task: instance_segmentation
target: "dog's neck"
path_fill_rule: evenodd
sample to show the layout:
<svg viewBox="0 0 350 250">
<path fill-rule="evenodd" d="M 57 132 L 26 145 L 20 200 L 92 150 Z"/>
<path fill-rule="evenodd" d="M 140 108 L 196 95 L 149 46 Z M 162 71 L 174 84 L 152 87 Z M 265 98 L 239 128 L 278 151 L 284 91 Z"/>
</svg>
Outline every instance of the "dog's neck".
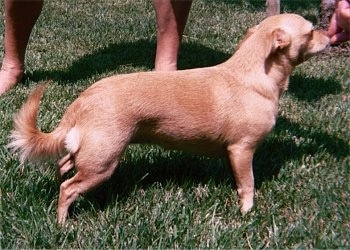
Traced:
<svg viewBox="0 0 350 250">
<path fill-rule="evenodd" d="M 221 65 L 229 71 L 236 77 L 240 79 L 247 79 L 245 84 L 253 86 L 259 93 L 270 98 L 279 99 L 283 92 L 288 89 L 289 77 L 292 71 L 293 67 L 291 63 L 286 56 L 284 56 L 283 51 L 277 51 L 273 54 L 270 49 L 271 45 L 268 39 L 261 38 L 257 39 L 248 39 L 241 44 L 238 49 L 232 57 Z"/>
</svg>

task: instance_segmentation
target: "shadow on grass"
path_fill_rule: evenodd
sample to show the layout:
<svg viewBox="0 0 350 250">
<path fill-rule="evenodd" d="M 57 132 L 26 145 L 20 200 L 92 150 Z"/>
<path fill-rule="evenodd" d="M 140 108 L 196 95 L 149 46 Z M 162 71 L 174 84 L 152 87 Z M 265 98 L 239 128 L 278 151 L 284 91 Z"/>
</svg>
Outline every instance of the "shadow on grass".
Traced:
<svg viewBox="0 0 350 250">
<path fill-rule="evenodd" d="M 288 92 L 297 98 L 301 100 L 309 101 L 313 101 L 318 99 L 326 95 L 339 93 L 342 89 L 340 83 L 332 79 L 328 79 L 309 77 L 305 77 L 304 75 L 300 75 L 296 74 L 290 78 L 290 83 Z"/>
<path fill-rule="evenodd" d="M 143 67 L 150 69 L 153 69 L 155 54 L 155 42 L 147 40 L 140 40 L 133 43 L 124 43 L 112 44 L 105 48 L 93 52 L 80 58 L 72 63 L 67 70 L 39 71 L 41 70 L 27 73 L 26 77 L 36 82 L 44 80 L 52 80 L 60 82 L 63 84 L 72 84 L 79 80 L 83 80 L 96 75 L 112 72 L 124 66 Z M 220 52 L 196 43 L 183 43 L 179 55 L 178 68 L 182 69 L 202 67 L 210 66 L 218 64 L 228 59 L 230 55 Z"/>
<path fill-rule="evenodd" d="M 151 156 L 147 153 L 142 157 L 136 160 L 124 161 L 117 170 L 111 179 L 96 190 L 87 195 L 89 201 L 93 203 L 97 208 L 103 209 L 109 204 L 115 202 L 115 199 L 120 199 L 127 198 L 137 188 L 146 188 L 157 183 L 165 184 L 172 183 L 179 185 L 195 185 L 201 183 L 205 183 L 228 184 L 235 188 L 235 183 L 233 177 L 232 172 L 226 159 L 214 159 L 196 156 L 185 153 L 173 151 L 164 151 L 158 148 L 155 153 Z M 305 155 L 311 155 L 316 154 L 319 150 L 324 150 L 338 159 L 342 159 L 348 156 L 348 145 L 346 141 L 327 134 L 322 132 L 311 132 L 297 124 L 289 121 L 288 119 L 282 117 L 278 119 L 273 134 L 266 139 L 260 146 L 254 156 L 254 172 L 256 189 L 259 189 L 263 183 L 269 181 L 278 176 L 282 166 L 288 161 L 300 159 Z M 312 139 L 313 144 L 307 143 L 297 146 L 292 140 L 281 135 L 286 130 L 292 131 L 294 135 Z"/>
<path fill-rule="evenodd" d="M 322 150 L 333 156 L 338 160 L 343 159 L 348 156 L 348 145 L 347 141 L 328 134 L 323 132 L 313 132 L 300 126 L 299 124 L 293 122 L 283 117 L 278 118 L 276 126 L 272 135 L 267 138 L 260 146 L 257 151 L 254 158 L 254 173 L 256 180 L 256 187 L 259 188 L 263 182 L 272 180 L 276 176 L 277 176 L 282 166 L 288 161 L 300 159 L 306 155 L 313 155 Z M 312 143 L 307 143 L 297 146 L 294 141 L 281 135 L 286 130 L 291 131 L 294 136 L 308 138 L 312 140 Z"/>
</svg>

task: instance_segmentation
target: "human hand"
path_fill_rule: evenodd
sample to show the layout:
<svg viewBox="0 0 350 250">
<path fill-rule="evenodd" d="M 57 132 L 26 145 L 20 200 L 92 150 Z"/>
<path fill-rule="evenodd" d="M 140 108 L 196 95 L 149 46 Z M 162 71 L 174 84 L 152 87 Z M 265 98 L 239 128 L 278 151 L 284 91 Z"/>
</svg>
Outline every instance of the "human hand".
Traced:
<svg viewBox="0 0 350 250">
<path fill-rule="evenodd" d="M 335 11 L 331 19 L 330 24 L 327 31 L 327 34 L 330 38 L 330 43 L 333 44 L 337 44 L 350 40 L 350 0 L 338 0 L 337 3 Z"/>
</svg>

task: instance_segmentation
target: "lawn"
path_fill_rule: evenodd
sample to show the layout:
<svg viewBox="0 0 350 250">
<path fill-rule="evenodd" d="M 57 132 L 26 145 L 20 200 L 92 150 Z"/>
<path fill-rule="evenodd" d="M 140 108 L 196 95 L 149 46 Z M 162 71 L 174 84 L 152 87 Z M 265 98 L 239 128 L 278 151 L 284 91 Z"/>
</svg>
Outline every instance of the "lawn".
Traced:
<svg viewBox="0 0 350 250">
<path fill-rule="evenodd" d="M 254 159 L 254 171 L 257 189 L 254 209 L 243 217 L 238 210 L 238 199 L 232 174 L 225 159 L 211 159 L 175 151 L 166 151 L 156 146 L 146 145 L 134 145 L 129 147 L 117 171 L 111 180 L 96 190 L 78 199 L 72 206 L 67 224 L 60 228 L 56 223 L 56 212 L 59 184 L 55 178 L 55 161 L 38 164 L 20 164 L 17 157 L 6 149 L 14 112 L 19 108 L 33 88 L 40 82 L 51 80 L 42 102 L 38 122 L 43 131 L 49 131 L 55 127 L 67 106 L 85 89 L 98 79 L 115 74 L 152 70 L 155 51 L 155 14 L 150 0 L 113 0 L 86 1 L 51 0 L 45 2 L 43 12 L 33 32 L 27 52 L 26 77 L 12 91 L 0 98 L 0 249 L 23 248 L 183 248 L 350 248 L 350 158 L 349 154 L 350 86 L 350 50 L 331 49 L 297 67 L 290 80 L 290 88 L 280 101 L 279 116 L 275 129 L 259 148 Z M 214 65 L 224 61 L 231 55 L 246 30 L 264 18 L 264 1 L 252 0 L 195 0 L 193 5 L 184 36 L 179 62 L 180 69 Z M 282 11 L 297 13 L 318 24 L 318 0 L 306 1 L 281 1 Z M 0 36 L 0 49 L 3 53 L 3 36 Z M 1 21 L 0 30 L 3 34 L 4 25 Z M 3 10 L 3 0 L 0 5 Z"/>
</svg>

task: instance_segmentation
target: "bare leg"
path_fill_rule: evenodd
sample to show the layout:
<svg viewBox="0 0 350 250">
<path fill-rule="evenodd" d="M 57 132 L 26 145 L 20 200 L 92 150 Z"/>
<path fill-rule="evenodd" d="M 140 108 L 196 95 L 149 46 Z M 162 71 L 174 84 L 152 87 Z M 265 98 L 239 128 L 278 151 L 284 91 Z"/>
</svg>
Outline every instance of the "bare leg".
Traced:
<svg viewBox="0 0 350 250">
<path fill-rule="evenodd" d="M 178 52 L 182 38 L 183 33 L 189 13 L 192 2 L 192 0 L 153 0 L 154 7 L 156 12 L 157 26 L 157 46 L 155 62 L 155 70 L 160 71 L 169 71 L 177 69 L 177 64 Z"/>
<path fill-rule="evenodd" d="M 253 207 L 254 191 L 254 180 L 252 164 L 254 150 L 246 145 L 233 145 L 228 147 L 228 154 L 230 162 L 231 167 L 233 171 L 235 177 L 237 188 L 238 193 L 240 201 L 240 210 L 243 214 L 249 211 Z"/>
<path fill-rule="evenodd" d="M 25 1 L 19 0 L 4 0 L 5 14 L 5 35 L 4 46 L 5 52 L 0 73 L 0 95 L 4 93 L 16 84 L 22 78 L 24 70 L 24 65 L 25 53 L 31 31 L 42 10 L 43 0 L 29 0 Z"/>
</svg>

